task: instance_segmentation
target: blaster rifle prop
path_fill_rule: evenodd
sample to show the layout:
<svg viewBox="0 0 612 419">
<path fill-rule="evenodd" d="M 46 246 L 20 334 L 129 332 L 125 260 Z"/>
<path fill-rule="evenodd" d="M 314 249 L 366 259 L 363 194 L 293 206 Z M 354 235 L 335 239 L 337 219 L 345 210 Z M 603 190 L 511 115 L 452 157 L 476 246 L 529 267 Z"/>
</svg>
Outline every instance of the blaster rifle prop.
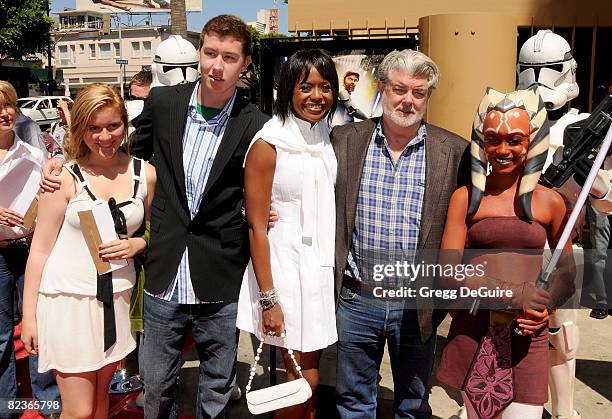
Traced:
<svg viewBox="0 0 612 419">
<path fill-rule="evenodd" d="M 604 139 L 605 133 L 609 126 L 612 119 L 612 95 L 608 95 L 600 103 L 591 114 L 588 118 L 574 123 L 567 126 L 564 131 L 562 160 L 557 164 L 552 163 L 541 176 L 539 183 L 550 188 L 560 188 L 575 172 L 575 166 L 582 160 L 592 155 L 596 155 L 599 148 Z M 594 164 L 595 167 L 601 167 Z"/>
<path fill-rule="evenodd" d="M 608 120 L 609 127 L 597 154 L 595 160 L 582 189 L 579 195 L 558 243 L 546 268 L 542 273 L 535 285 L 546 290 L 549 285 L 551 276 L 559 260 L 564 247 L 569 238 L 580 213 L 581 209 L 585 203 L 591 188 L 594 182 L 600 167 L 602 166 L 612 142 L 612 126 Z"/>
<path fill-rule="evenodd" d="M 612 142 L 612 124 L 608 130 L 583 187 L 555 249 L 554 250 L 550 261 L 536 282 L 536 286 L 543 289 L 548 289 L 552 275 L 561 256 L 564 247 L 571 234 L 579 215 L 582 207 L 585 203 L 593 183 L 594 183 L 598 170 L 602 165 Z M 515 334 L 522 336 L 522 331 L 518 326 L 513 329 Z"/>
</svg>

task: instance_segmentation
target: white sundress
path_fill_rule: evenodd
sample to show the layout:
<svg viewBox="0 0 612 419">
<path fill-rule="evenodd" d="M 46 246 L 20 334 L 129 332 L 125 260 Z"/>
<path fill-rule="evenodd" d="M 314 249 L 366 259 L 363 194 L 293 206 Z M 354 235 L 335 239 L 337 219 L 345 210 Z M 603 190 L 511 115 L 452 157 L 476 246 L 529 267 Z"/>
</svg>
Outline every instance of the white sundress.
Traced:
<svg viewBox="0 0 612 419">
<path fill-rule="evenodd" d="M 337 341 L 335 314 L 334 281 L 333 267 L 335 230 L 335 205 L 334 188 L 337 166 L 335 156 L 329 138 L 329 131 L 326 121 L 320 121 L 314 126 L 291 115 L 284 124 L 276 117 L 266 123 L 260 132 L 255 135 L 254 141 L 261 138 L 276 147 L 276 165 L 272 187 L 271 206 L 279 213 L 279 220 L 268 233 L 273 281 L 284 316 L 286 335 L 286 346 L 297 351 L 309 352 L 325 348 Z M 238 305 L 237 327 L 256 335 L 261 341 L 283 347 L 283 339 L 264 335 L 262 330 L 261 309 L 258 299 L 259 287 L 250 261 L 243 279 Z"/>
</svg>

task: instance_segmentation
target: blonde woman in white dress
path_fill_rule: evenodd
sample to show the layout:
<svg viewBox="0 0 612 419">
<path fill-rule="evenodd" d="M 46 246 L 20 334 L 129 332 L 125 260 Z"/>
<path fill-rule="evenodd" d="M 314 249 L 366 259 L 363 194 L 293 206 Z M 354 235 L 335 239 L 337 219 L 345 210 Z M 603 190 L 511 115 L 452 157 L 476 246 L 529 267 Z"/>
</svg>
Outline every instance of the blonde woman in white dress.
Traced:
<svg viewBox="0 0 612 419">
<path fill-rule="evenodd" d="M 337 164 L 329 138 L 329 115 L 333 114 L 337 102 L 338 80 L 333 60 L 326 52 L 317 49 L 297 51 L 281 69 L 278 92 L 274 115 L 255 136 L 245 161 L 245 193 L 247 221 L 249 225 L 251 260 L 244 278 L 239 299 L 237 327 L 254 334 L 267 343 L 280 346 L 289 380 L 299 378 L 286 349 L 292 349 L 303 374 L 314 392 L 318 384 L 318 372 L 321 350 L 337 341 L 333 273 L 335 222 L 334 188 Z M 306 403 L 276 411 L 275 418 L 314 418 L 316 400 L 313 396 Z M 267 229 L 270 206 L 278 213 L 279 221 L 268 233 Z M 286 332 L 285 340 L 280 337 L 282 332 Z"/>
<path fill-rule="evenodd" d="M 93 84 L 80 91 L 73 108 L 70 132 L 64 143 L 64 153 L 68 161 L 60 175 L 61 189 L 40 196 L 38 218 L 25 274 L 24 307 L 22 340 L 28 353 L 39 353 L 39 372 L 55 370 L 62 401 L 62 417 L 86 417 L 101 419 L 108 417 L 108 386 L 119 361 L 135 348 L 135 341 L 130 331 L 129 311 L 130 297 L 136 279 L 132 257 L 146 248 L 146 241 L 141 237 L 132 237 L 148 215 L 156 178 L 155 169 L 149 164 L 133 158 L 119 149 L 126 136 L 127 116 L 123 100 L 110 85 Z M 100 245 L 99 256 L 104 260 L 125 259 L 128 265 L 107 275 L 98 275 L 81 230 L 78 212 L 90 209 L 95 200 L 108 201 L 115 218 L 116 230 L 124 231 L 119 239 Z"/>
</svg>

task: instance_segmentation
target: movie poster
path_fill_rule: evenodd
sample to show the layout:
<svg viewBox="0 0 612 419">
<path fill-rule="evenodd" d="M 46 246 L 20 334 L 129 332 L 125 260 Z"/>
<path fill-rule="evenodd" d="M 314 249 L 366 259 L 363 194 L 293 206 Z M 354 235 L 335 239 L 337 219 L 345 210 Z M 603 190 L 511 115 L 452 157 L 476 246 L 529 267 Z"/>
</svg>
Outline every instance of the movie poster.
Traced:
<svg viewBox="0 0 612 419">
<path fill-rule="evenodd" d="M 380 101 L 380 95 L 377 89 L 375 72 L 378 65 L 384 58 L 384 54 L 367 55 L 361 54 L 355 55 L 338 55 L 333 58 L 335 63 L 339 79 L 339 92 L 338 105 L 332 121 L 332 126 L 340 125 L 350 122 L 355 122 L 382 115 L 382 107 Z"/>
</svg>

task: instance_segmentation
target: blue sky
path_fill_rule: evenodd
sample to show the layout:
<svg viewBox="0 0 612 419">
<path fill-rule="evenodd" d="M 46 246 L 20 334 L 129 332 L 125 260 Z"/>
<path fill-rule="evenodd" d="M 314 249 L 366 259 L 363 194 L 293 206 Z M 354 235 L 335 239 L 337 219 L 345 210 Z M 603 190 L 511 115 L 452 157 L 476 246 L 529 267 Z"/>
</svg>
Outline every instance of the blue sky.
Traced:
<svg viewBox="0 0 612 419">
<path fill-rule="evenodd" d="M 188 29 L 199 32 L 206 21 L 215 16 L 224 13 L 234 14 L 240 17 L 245 21 L 255 21 L 258 9 L 270 9 L 273 5 L 273 0 L 202 0 L 203 3 L 202 12 L 196 12 L 188 13 Z M 278 0 L 279 16 L 279 28 L 280 32 L 287 33 L 288 22 L 287 15 L 288 6 L 280 0 Z M 51 11 L 53 18 L 53 12 L 63 11 L 66 8 L 75 8 L 75 0 L 51 0 Z M 154 18 L 154 24 L 162 23 L 163 24 L 167 23 L 165 15 Z M 140 19 L 134 18 L 134 24 Z"/>
</svg>

